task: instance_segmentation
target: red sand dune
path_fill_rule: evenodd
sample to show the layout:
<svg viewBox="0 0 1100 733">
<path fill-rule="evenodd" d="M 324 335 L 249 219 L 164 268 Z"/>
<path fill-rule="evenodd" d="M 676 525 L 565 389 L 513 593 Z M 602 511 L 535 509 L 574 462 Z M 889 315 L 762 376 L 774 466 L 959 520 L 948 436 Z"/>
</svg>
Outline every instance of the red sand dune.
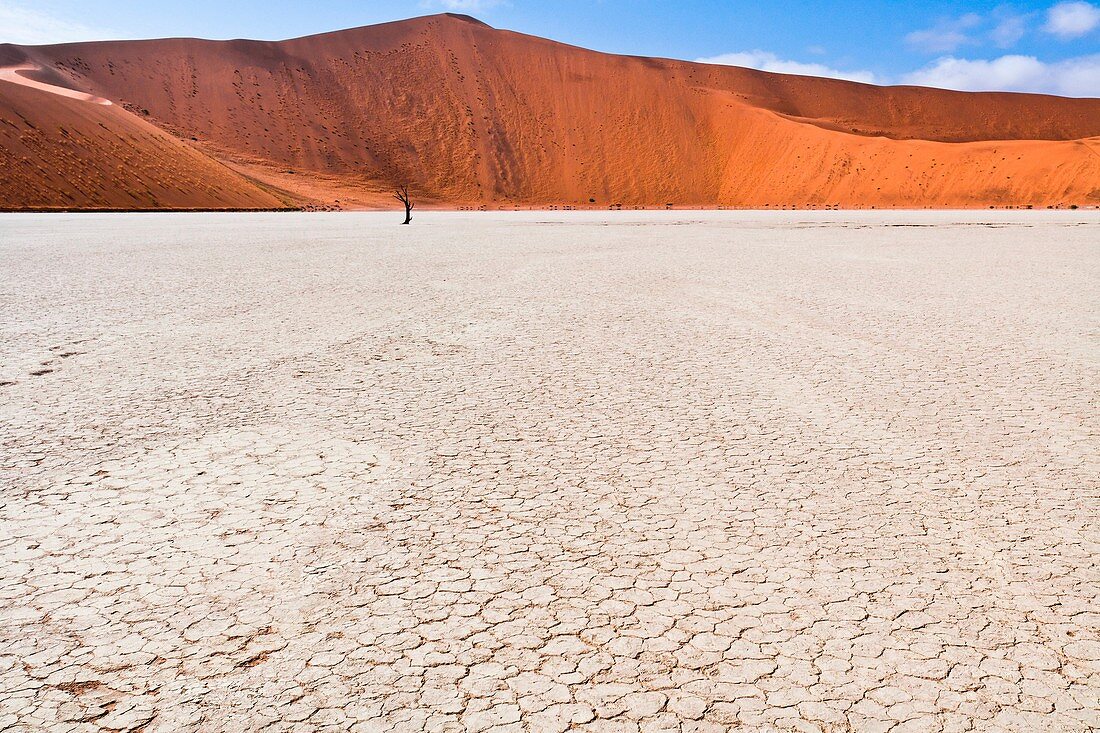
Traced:
<svg viewBox="0 0 1100 733">
<path fill-rule="evenodd" d="M 2 90 L 0 102 L 0 209 L 109 209 L 192 208 L 215 209 L 270 208 L 285 206 L 285 197 L 275 196 L 165 132 L 115 106 L 103 106 L 13 85 Z"/>
<path fill-rule="evenodd" d="M 607 55 L 485 26 L 462 16 L 441 15 L 279 42 L 178 39 L 0 48 L 0 66 L 31 62 L 49 71 L 39 80 L 115 101 L 114 117 L 86 123 L 121 142 L 138 126 L 150 139 L 165 140 L 145 120 L 174 135 L 179 148 L 156 153 L 180 182 L 188 155 L 200 180 L 216 158 L 241 173 L 220 186 L 222 197 L 275 201 L 244 176 L 290 192 L 299 201 L 351 206 L 381 204 L 395 183 L 409 182 L 422 199 L 444 205 L 723 206 L 961 207 L 1100 204 L 1100 100 L 1000 93 L 962 93 L 911 87 L 885 87 L 676 61 Z M 0 82 L 0 152 L 9 157 L 19 144 L 8 112 L 20 95 L 34 94 L 59 109 L 23 108 L 24 122 L 72 125 L 112 110 Z M 43 180 L 58 154 L 44 144 L 36 153 L 13 161 L 22 171 L 15 193 L 5 179 L 0 206 L 102 204 L 106 197 L 59 201 L 57 183 Z M 117 173 L 120 154 L 105 139 L 83 148 L 85 165 Z M 159 197 L 158 205 L 185 205 Z"/>
</svg>

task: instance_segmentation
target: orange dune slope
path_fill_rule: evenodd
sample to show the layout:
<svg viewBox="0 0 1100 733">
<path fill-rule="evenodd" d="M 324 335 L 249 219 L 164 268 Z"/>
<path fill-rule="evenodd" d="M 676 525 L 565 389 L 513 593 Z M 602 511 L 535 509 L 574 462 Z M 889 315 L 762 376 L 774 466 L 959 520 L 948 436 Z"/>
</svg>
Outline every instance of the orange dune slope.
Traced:
<svg viewBox="0 0 1100 733">
<path fill-rule="evenodd" d="M 534 206 L 735 206 L 954 207 L 1100 205 L 1100 100 L 1001 93 L 963 93 L 911 87 L 884 87 L 675 61 L 603 54 L 486 26 L 464 16 L 440 15 L 279 42 L 178 39 L 7 48 L 8 63 L 32 63 L 52 74 L 56 84 L 116 103 L 94 114 L 126 114 L 125 125 L 152 123 L 211 166 L 215 158 L 236 171 L 235 196 L 269 196 L 238 173 L 293 193 L 298 201 L 351 206 L 379 203 L 394 184 L 409 183 L 423 200 L 443 205 Z M 40 186 L 47 150 L 22 158 L 22 182 L 48 198 L 56 187 Z M 119 169 L 118 152 L 106 145 L 86 152 L 104 172 Z M 49 94 L 0 82 L 0 109 L 7 110 L 14 95 Z M 119 138 L 130 134 L 120 118 L 91 123 Z M 9 157 L 14 133 L 0 127 L 0 147 Z M 81 104 L 55 95 L 50 104 Z M 93 105 L 83 104 L 79 116 L 93 116 Z M 170 179 L 182 183 L 179 160 Z"/>
<path fill-rule="evenodd" d="M 46 83 L 0 80 L 0 209 L 227 209 L 287 207 L 286 201 L 252 183 L 220 163 L 191 148 L 173 136 L 107 101 L 77 92 L 67 94 Z"/>
</svg>

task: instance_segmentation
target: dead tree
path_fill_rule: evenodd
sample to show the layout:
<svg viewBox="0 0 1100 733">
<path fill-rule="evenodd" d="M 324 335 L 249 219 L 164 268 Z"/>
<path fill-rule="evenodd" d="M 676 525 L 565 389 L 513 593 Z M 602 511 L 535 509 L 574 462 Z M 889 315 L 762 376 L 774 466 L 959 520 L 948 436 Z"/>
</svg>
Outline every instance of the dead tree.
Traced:
<svg viewBox="0 0 1100 733">
<path fill-rule="evenodd" d="M 407 225 L 411 223 L 412 217 L 412 211 L 414 207 L 410 199 L 407 186 L 402 186 L 393 194 L 394 198 L 401 202 L 404 205 L 406 218 L 402 224 Z"/>
</svg>

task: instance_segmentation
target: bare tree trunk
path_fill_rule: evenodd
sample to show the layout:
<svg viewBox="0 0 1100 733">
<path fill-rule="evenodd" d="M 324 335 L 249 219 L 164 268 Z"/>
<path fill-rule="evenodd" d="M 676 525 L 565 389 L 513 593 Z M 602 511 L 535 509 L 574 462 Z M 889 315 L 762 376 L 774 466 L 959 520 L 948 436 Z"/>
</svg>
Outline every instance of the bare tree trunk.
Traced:
<svg viewBox="0 0 1100 733">
<path fill-rule="evenodd" d="M 394 194 L 394 198 L 401 202 L 404 206 L 406 216 L 405 221 L 401 224 L 406 225 L 411 224 L 412 216 L 412 211 L 414 207 L 410 199 L 407 186 L 402 186 Z"/>
</svg>

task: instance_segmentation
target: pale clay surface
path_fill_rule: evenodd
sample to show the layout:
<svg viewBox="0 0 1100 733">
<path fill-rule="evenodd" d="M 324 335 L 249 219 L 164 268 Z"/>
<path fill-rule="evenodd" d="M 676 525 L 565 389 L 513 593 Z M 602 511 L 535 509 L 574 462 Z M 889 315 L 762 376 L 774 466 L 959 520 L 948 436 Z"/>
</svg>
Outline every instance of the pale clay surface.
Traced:
<svg viewBox="0 0 1100 733">
<path fill-rule="evenodd" d="M 1088 731 L 1100 728 L 1100 413 L 1098 409 L 1100 218 L 1096 213 L 626 213 L 616 214 L 421 214 L 405 229 L 399 215 L 0 216 L 0 731 L 867 731 Z"/>
</svg>

